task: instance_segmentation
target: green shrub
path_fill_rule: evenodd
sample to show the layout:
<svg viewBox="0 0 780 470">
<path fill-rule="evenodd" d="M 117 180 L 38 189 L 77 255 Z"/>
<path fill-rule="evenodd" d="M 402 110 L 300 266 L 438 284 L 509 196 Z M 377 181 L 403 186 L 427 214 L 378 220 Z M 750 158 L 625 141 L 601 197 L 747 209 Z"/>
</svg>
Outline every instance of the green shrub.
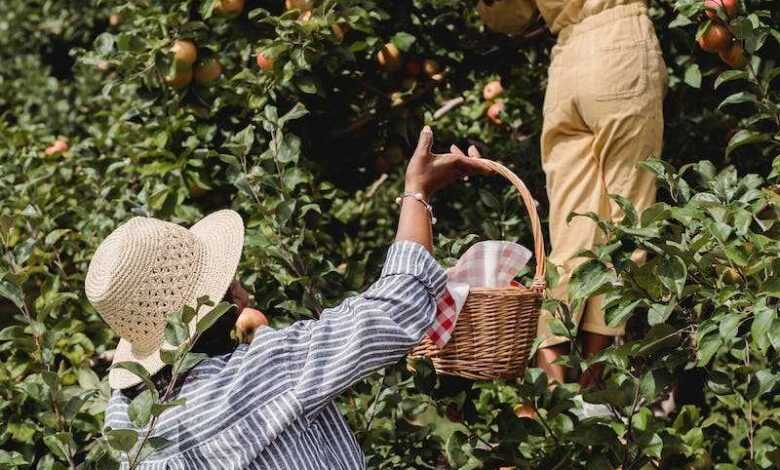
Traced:
<svg viewBox="0 0 780 470">
<path fill-rule="evenodd" d="M 103 378 L 116 340 L 83 296 L 83 276 L 95 247 L 117 224 L 133 215 L 148 215 L 186 224 L 217 208 L 231 207 L 241 212 L 248 228 L 240 275 L 277 327 L 317 313 L 374 280 L 393 233 L 397 212 L 392 201 L 402 186 L 403 162 L 424 122 L 433 125 L 438 143 L 476 144 L 515 170 L 528 184 L 544 212 L 546 202 L 537 146 L 551 37 L 508 38 L 484 31 L 469 0 L 322 1 L 305 23 L 280 0 L 250 0 L 237 18 L 212 14 L 213 1 L 100 2 L 8 0 L 0 20 L 0 298 L 0 434 L 0 468 L 111 466 L 111 452 L 100 435 L 108 388 Z M 614 299 L 609 315 L 630 318 L 636 335 L 596 359 L 607 364 L 607 389 L 585 395 L 586 400 L 609 403 L 617 416 L 580 421 L 573 412 L 576 385 L 546 391 L 546 379 L 534 368 L 523 383 L 472 383 L 434 375 L 424 362 L 411 374 L 402 363 L 353 387 L 339 401 L 374 468 L 493 468 L 504 465 L 532 468 L 682 467 L 712 460 L 723 468 L 769 468 L 778 461 L 777 374 L 776 195 L 769 189 L 780 169 L 778 74 L 780 12 L 770 0 L 741 2 L 742 13 L 728 22 L 752 59 L 747 70 L 728 70 L 716 56 L 700 52 L 694 42 L 704 14 L 699 0 L 653 2 L 651 11 L 669 68 L 664 163 L 651 163 L 669 189 L 654 209 L 605 228 L 613 238 L 583 269 L 577 295 L 604 290 Z M 436 199 L 439 260 L 449 264 L 477 238 L 531 241 L 523 210 L 504 180 L 476 178 Z M 202 57 L 218 56 L 223 76 L 209 84 L 173 89 L 162 82 L 171 69 L 170 45 L 178 38 L 192 39 Z M 436 79 L 421 74 L 414 80 L 378 69 L 375 56 L 386 42 L 394 42 L 406 61 L 435 59 L 443 69 Z M 668 418 L 654 417 L 650 406 L 676 382 L 703 376 L 700 397 Z M 500 77 L 507 107 L 499 127 L 484 119 L 483 85 Z M 519 400 L 531 398 L 539 406 L 542 422 L 517 419 L 511 409 Z M 642 267 L 626 262 L 626 255 L 640 245 L 651 253 Z M 43 151 L 59 137 L 68 138 L 69 150 L 47 157 Z M 274 59 L 273 71 L 260 71 L 255 56 L 261 51 Z M 459 97 L 464 101 L 443 114 L 442 105 Z M 575 352 L 568 359 L 576 369 L 582 362 Z"/>
</svg>

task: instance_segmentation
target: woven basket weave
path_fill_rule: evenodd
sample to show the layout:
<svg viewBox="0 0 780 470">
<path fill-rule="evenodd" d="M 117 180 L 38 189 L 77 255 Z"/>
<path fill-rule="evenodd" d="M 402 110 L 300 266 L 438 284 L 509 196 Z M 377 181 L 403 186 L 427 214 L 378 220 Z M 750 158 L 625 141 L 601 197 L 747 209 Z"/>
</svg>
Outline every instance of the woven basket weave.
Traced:
<svg viewBox="0 0 780 470">
<path fill-rule="evenodd" d="M 422 342 L 413 349 L 409 356 L 422 356 L 430 358 L 438 374 L 454 375 L 476 380 L 510 379 L 523 376 L 530 350 L 536 337 L 538 316 L 545 287 L 545 259 L 544 242 L 540 222 L 534 201 L 524 183 L 511 171 L 499 163 L 487 161 L 495 172 L 505 177 L 517 190 L 529 214 L 534 240 L 534 250 L 536 261 L 536 271 L 532 287 L 472 288 L 458 318 L 451 338 L 443 348 L 438 348 L 426 334 Z"/>
</svg>

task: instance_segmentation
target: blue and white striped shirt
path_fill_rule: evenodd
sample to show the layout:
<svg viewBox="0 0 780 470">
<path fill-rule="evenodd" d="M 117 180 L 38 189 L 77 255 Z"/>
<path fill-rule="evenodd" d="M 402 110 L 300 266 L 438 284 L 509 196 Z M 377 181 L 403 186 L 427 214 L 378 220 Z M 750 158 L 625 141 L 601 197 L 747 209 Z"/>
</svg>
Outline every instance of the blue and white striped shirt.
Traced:
<svg viewBox="0 0 780 470">
<path fill-rule="evenodd" d="M 394 243 L 390 248 L 380 279 L 362 294 L 348 299 L 338 306 L 324 311 L 319 320 L 301 321 L 281 330 L 261 328 L 250 345 L 243 345 L 231 354 L 207 359 L 190 371 L 176 398 L 186 398 L 186 405 L 167 410 L 159 420 L 155 434 L 166 438 L 174 443 L 147 458 L 139 467 L 143 470 L 174 469 L 240 469 L 349 470 L 365 468 L 364 456 L 348 426 L 333 402 L 341 392 L 378 369 L 395 363 L 420 340 L 433 320 L 436 299 L 446 284 L 446 273 L 420 244 L 404 241 Z M 128 399 L 116 390 L 109 401 L 105 424 L 113 429 L 134 428 L 127 415 Z"/>
</svg>

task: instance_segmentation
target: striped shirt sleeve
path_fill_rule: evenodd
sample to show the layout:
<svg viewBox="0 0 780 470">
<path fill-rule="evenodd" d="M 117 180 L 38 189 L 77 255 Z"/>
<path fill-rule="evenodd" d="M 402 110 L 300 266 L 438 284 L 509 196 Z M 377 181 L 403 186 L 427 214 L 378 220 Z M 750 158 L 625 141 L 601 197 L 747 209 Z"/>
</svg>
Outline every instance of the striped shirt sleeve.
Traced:
<svg viewBox="0 0 780 470">
<path fill-rule="evenodd" d="M 297 322 L 286 330 L 291 364 L 290 370 L 296 394 L 308 416 L 312 416 L 345 389 L 378 369 L 395 363 L 413 346 L 418 343 L 433 321 L 437 299 L 446 285 L 446 273 L 425 248 L 415 242 L 401 241 L 393 244 L 389 250 L 380 279 L 362 294 L 348 299 L 338 306 L 324 311 L 319 320 Z"/>
</svg>

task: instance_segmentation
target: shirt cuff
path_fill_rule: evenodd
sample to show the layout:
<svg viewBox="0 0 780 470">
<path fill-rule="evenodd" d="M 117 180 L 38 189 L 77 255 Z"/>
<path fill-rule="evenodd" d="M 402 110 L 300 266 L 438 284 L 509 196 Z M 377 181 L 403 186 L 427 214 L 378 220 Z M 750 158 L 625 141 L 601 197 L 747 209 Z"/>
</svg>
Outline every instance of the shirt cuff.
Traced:
<svg viewBox="0 0 780 470">
<path fill-rule="evenodd" d="M 409 275 L 414 277 L 423 284 L 431 296 L 438 298 L 442 293 L 446 285 L 447 277 L 446 272 L 430 253 L 421 244 L 411 241 L 397 241 L 390 246 L 382 272 L 381 277 L 397 275 Z"/>
</svg>

